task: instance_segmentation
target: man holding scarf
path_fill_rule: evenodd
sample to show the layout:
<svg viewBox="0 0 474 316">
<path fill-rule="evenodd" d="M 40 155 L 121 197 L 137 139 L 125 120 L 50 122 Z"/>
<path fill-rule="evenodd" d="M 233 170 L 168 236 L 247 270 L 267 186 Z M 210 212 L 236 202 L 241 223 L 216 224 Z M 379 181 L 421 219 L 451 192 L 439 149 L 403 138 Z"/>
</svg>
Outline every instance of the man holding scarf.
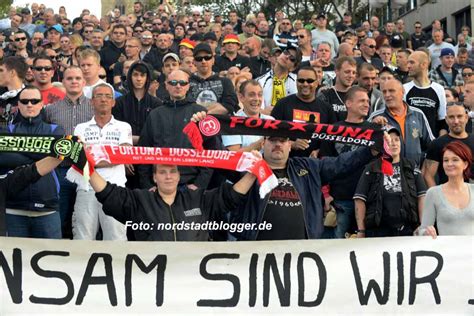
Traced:
<svg viewBox="0 0 474 316">
<path fill-rule="evenodd" d="M 379 152 L 366 148 L 362 148 L 352 152 L 344 153 L 336 157 L 330 157 L 323 159 L 296 157 L 288 158 L 291 150 L 291 142 L 288 137 L 272 136 L 264 138 L 263 147 L 264 159 L 278 179 L 278 186 L 262 199 L 259 198 L 259 190 L 258 185 L 253 185 L 245 204 L 239 211 L 231 213 L 230 218 L 231 223 L 254 223 L 259 224 L 265 221 L 272 224 L 272 230 L 266 231 L 247 230 L 233 234 L 237 240 L 273 240 L 296 239 L 320 239 L 323 232 L 323 210 L 321 190 L 322 186 L 337 178 L 341 178 L 350 174 L 352 170 L 360 168 L 367 164 Z M 192 121 L 197 122 L 202 121 L 206 116 L 206 112 L 200 112 L 193 115 Z"/>
<path fill-rule="evenodd" d="M 137 241 L 208 241 L 211 237 L 209 231 L 204 229 L 178 229 L 176 225 L 183 223 L 190 225 L 203 224 L 210 221 L 225 221 L 224 216 L 228 211 L 236 211 L 241 202 L 245 201 L 245 195 L 254 184 L 256 177 L 250 173 L 246 173 L 236 184 L 225 183 L 218 188 L 211 190 L 205 190 L 201 189 L 193 190 L 187 188 L 178 190 L 178 185 L 180 181 L 180 173 L 176 165 L 166 165 L 158 164 L 153 166 L 153 178 L 157 188 L 156 192 L 143 189 L 130 190 L 105 181 L 96 171 L 90 176 L 90 183 L 95 191 L 98 201 L 103 204 L 103 209 L 106 214 L 129 226 L 133 223 L 149 224 L 150 229 L 133 229 L 134 236 Z M 158 224 L 171 224 L 172 229 L 160 230 Z M 254 156 L 262 158 L 258 152 L 254 152 Z"/>
</svg>

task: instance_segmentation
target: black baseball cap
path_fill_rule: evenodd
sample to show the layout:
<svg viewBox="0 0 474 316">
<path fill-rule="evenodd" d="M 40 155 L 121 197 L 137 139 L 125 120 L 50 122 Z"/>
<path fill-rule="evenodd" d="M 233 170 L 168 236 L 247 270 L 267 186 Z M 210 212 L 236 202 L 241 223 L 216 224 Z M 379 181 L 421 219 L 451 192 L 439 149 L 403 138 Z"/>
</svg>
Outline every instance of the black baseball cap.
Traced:
<svg viewBox="0 0 474 316">
<path fill-rule="evenodd" d="M 216 41 L 217 41 L 217 37 L 214 32 L 208 32 L 206 33 L 205 33 L 203 37 L 203 41 L 211 40 Z"/>
<path fill-rule="evenodd" d="M 193 56 L 196 57 L 199 52 L 205 52 L 209 54 L 213 55 L 213 53 L 211 47 L 206 43 L 200 43 L 194 48 L 193 52 Z"/>
</svg>

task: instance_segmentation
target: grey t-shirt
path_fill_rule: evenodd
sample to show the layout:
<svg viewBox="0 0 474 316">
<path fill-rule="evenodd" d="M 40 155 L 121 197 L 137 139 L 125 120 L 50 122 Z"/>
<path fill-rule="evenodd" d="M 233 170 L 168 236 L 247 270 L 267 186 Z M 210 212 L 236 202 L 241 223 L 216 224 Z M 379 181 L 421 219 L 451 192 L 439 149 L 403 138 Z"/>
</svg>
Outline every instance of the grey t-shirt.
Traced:
<svg viewBox="0 0 474 316">
<path fill-rule="evenodd" d="M 430 188 L 427 192 L 425 200 L 421 225 L 421 229 L 423 230 L 428 226 L 432 226 L 436 221 L 439 235 L 443 236 L 450 235 L 474 235 L 474 184 L 465 184 L 469 186 L 470 200 L 468 205 L 464 209 L 459 209 L 452 206 L 446 198 L 441 185 Z"/>
</svg>

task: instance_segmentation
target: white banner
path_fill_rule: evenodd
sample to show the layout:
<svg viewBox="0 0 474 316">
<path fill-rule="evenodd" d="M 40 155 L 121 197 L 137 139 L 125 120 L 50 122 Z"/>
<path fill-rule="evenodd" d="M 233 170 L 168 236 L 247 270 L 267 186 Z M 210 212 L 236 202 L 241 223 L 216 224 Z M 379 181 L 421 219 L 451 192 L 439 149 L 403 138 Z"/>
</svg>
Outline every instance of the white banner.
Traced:
<svg viewBox="0 0 474 316">
<path fill-rule="evenodd" d="M 402 237 L 398 238 L 264 242 L 219 242 L 199 243 L 177 242 L 98 242 L 5 238 L 0 238 L 0 315 L 35 314 L 135 314 L 139 313 L 192 315 L 309 314 L 327 315 L 331 314 L 354 315 L 382 314 L 443 315 L 474 315 L 474 237 L 440 237 L 434 240 L 428 237 Z"/>
</svg>

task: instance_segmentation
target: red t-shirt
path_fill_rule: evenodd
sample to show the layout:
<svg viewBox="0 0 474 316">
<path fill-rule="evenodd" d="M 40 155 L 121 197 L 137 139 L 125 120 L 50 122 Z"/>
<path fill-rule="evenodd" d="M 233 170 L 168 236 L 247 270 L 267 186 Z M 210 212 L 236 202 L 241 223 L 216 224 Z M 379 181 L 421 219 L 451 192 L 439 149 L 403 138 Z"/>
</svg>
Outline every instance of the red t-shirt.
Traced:
<svg viewBox="0 0 474 316">
<path fill-rule="evenodd" d="M 63 99 L 64 98 L 66 94 L 61 90 L 55 87 L 52 87 L 41 91 L 42 98 L 44 106 L 48 105 Z"/>
</svg>

